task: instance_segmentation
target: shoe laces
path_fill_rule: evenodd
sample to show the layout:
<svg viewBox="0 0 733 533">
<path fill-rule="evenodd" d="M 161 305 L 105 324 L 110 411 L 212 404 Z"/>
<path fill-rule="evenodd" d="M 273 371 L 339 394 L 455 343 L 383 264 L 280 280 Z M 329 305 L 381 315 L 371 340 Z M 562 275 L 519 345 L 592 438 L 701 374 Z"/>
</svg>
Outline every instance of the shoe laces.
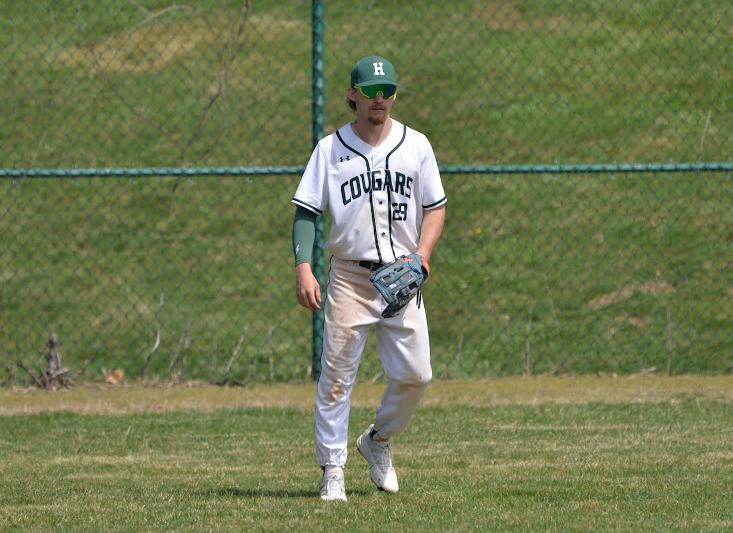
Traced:
<svg viewBox="0 0 733 533">
<path fill-rule="evenodd" d="M 340 495 L 345 493 L 344 478 L 338 473 L 334 472 L 329 475 L 324 481 L 324 485 L 321 493 L 329 496 Z"/>
</svg>

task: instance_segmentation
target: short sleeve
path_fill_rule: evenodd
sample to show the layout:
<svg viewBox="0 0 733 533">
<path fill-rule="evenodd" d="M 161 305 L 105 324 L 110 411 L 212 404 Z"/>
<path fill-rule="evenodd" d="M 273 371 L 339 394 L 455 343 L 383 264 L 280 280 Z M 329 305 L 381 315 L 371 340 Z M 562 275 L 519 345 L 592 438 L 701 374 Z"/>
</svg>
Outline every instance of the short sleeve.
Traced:
<svg viewBox="0 0 733 533">
<path fill-rule="evenodd" d="M 314 148 L 294 196 L 291 202 L 319 215 L 321 215 L 327 207 L 327 201 L 326 182 L 328 174 L 328 162 L 320 144 Z"/>
<path fill-rule="evenodd" d="M 433 209 L 441 206 L 445 204 L 447 200 L 440 175 L 437 162 L 432 147 L 427 138 L 423 136 L 422 156 L 420 166 L 420 179 L 422 190 L 422 205 L 423 209 Z"/>
</svg>

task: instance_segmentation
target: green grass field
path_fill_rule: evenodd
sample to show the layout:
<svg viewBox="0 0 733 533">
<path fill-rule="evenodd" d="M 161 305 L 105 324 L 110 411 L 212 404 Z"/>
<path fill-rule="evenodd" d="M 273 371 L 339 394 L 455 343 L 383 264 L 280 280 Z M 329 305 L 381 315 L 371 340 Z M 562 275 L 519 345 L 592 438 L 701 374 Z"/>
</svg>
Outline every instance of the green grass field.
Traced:
<svg viewBox="0 0 733 533">
<path fill-rule="evenodd" d="M 351 446 L 346 476 L 349 503 L 324 504 L 318 500 L 318 472 L 312 444 L 312 386 L 286 385 L 227 389 L 204 387 L 146 388 L 79 388 L 52 394 L 23 390 L 0 390 L 0 530 L 149 531 L 155 530 L 262 531 L 386 530 L 415 531 L 721 531 L 733 528 L 730 500 L 733 481 L 730 428 L 733 423 L 733 383 L 730 377 L 635 378 L 539 378 L 433 384 L 409 429 L 394 442 L 394 454 L 402 491 L 394 496 L 378 493 L 369 481 L 366 465 Z M 359 383 L 355 392 L 350 431 L 354 438 L 371 418 L 382 387 Z"/>
<path fill-rule="evenodd" d="M 563 2 L 500 0 L 479 3 L 469 0 L 454 1 L 448 14 L 440 2 L 421 0 L 413 2 L 374 2 L 356 9 L 350 2 L 330 2 L 325 9 L 324 49 L 326 128 L 329 132 L 351 118 L 343 101 L 349 70 L 357 58 L 377 52 L 389 56 L 398 67 L 402 86 L 395 114 L 433 139 L 439 161 L 446 164 L 491 163 L 730 161 L 733 117 L 729 87 L 733 85 L 733 60 L 728 52 L 732 11 L 727 2 L 618 1 L 611 7 L 594 0 Z M 8 5 L 0 17 L 0 65 L 13 74 L 0 80 L 0 111 L 7 125 L 0 132 L 1 166 L 303 165 L 311 146 L 310 2 L 258 0 L 245 12 L 240 1 L 201 1 L 180 7 L 166 0 L 142 0 L 134 3 L 106 1 L 68 2 L 59 5 L 19 4 Z"/>
<path fill-rule="evenodd" d="M 432 261 L 432 280 L 425 290 L 436 375 L 445 378 L 487 377 L 525 373 L 733 372 L 733 303 L 731 175 L 723 172 L 631 175 L 444 175 L 449 202 L 446 230 Z M 121 367 L 129 377 L 141 375 L 146 355 L 150 378 L 222 380 L 228 360 L 237 353 L 229 377 L 241 381 L 308 381 L 311 352 L 310 317 L 294 304 L 290 242 L 294 176 L 249 178 L 0 180 L 0 384 L 28 380 L 16 362 L 38 369 L 49 334 L 58 333 L 65 362 L 84 379 L 100 379 L 105 370 Z M 728 48 L 732 14 L 728 3 L 618 2 L 609 10 L 597 2 L 456 2 L 448 15 L 440 2 L 372 2 L 357 18 L 349 2 L 328 3 L 325 34 L 326 132 L 352 118 L 342 100 L 347 72 L 356 57 L 377 51 L 391 57 L 403 74 L 395 116 L 429 135 L 441 164 L 714 161 L 731 160 L 733 60 Z M 0 65 L 13 75 L 0 78 L 1 167 L 305 164 L 310 150 L 310 2 L 255 1 L 244 15 L 241 2 L 197 2 L 195 7 L 150 0 L 135 2 L 14 3 L 0 13 Z M 379 365 L 371 346 L 361 370 L 367 378 L 379 378 Z"/>
<path fill-rule="evenodd" d="M 733 189 L 729 176 L 652 175 L 648 176 L 451 176 L 444 179 L 449 200 L 446 229 L 432 261 L 433 276 L 425 290 L 436 376 L 444 378 L 486 377 L 524 373 L 647 372 L 731 372 L 733 344 L 729 326 L 733 312 L 731 258 L 733 252 L 732 215 L 728 205 Z M 100 379 L 103 368 L 122 368 L 129 377 L 140 376 L 145 355 L 153 348 L 158 329 L 162 337 L 149 365 L 149 376 L 220 380 L 240 338 L 243 344 L 229 376 L 240 381 L 307 381 L 310 356 L 310 315 L 295 304 L 290 245 L 292 207 L 288 204 L 297 179 L 272 177 L 247 179 L 215 178 L 183 180 L 173 193 L 174 179 L 114 180 L 37 180 L 0 183 L 0 245 L 1 269 L 0 380 L 10 381 L 15 361 L 40 368 L 47 335 L 57 332 L 66 364 L 76 373 L 90 361 L 85 379 Z M 371 344 L 362 366 L 362 377 L 377 377 L 379 364 Z M 16 384 L 28 378 L 16 369 Z"/>
<path fill-rule="evenodd" d="M 353 400 L 347 505 L 318 501 L 319 474 L 313 449 L 310 315 L 295 304 L 290 249 L 291 199 L 298 177 L 0 180 L 0 393 L 0 531 L 68 531 L 331 531 L 732 531 L 733 317 L 731 174 L 661 173 L 638 175 L 445 175 L 449 203 L 446 230 L 432 261 L 432 279 L 425 289 L 436 379 L 411 425 L 393 446 L 402 491 L 394 497 L 376 492 L 352 441 L 370 421 L 384 385 L 373 343 L 369 343 Z M 352 118 L 343 101 L 348 69 L 358 57 L 377 52 L 393 59 L 402 84 L 394 116 L 429 135 L 440 164 L 731 161 L 733 57 L 729 52 L 733 13 L 727 2 L 544 1 L 418 2 L 370 2 L 358 13 L 351 2 L 327 2 L 325 27 L 326 133 Z M 240 0 L 175 3 L 163 0 L 5 3 L 0 15 L 0 167 L 304 165 L 311 147 L 310 1 L 254 0 L 246 13 Z M 30 379 L 16 364 L 41 369 L 46 338 L 57 332 L 64 361 L 80 386 L 54 393 L 16 387 Z M 105 387 L 99 383 L 112 368 L 124 369 L 127 386 Z M 585 376 L 471 380 L 526 373 Z M 226 377 L 249 385 L 235 388 L 205 386 Z M 150 357 L 147 379 L 139 381 L 145 357 Z"/>
</svg>

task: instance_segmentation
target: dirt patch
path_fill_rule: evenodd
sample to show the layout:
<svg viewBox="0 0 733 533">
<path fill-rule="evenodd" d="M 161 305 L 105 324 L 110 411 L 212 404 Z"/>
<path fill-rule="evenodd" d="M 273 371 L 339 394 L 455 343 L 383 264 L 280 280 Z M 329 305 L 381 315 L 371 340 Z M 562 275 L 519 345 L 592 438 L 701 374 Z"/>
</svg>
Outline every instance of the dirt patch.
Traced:
<svg viewBox="0 0 733 533">
<path fill-rule="evenodd" d="M 528 17 L 519 10 L 517 1 L 506 2 L 478 3 L 471 13 L 472 18 L 482 22 L 489 28 L 496 31 L 522 31 L 543 29 L 550 30 L 565 30 L 568 26 L 567 20 L 560 16 L 547 17 L 539 19 Z"/>
<path fill-rule="evenodd" d="M 167 23 L 159 20 L 130 30 L 113 34 L 106 39 L 89 47 L 66 47 L 53 58 L 49 58 L 49 62 L 58 61 L 68 66 L 81 67 L 96 73 L 131 73 L 135 74 L 156 73 L 183 57 L 191 55 L 198 46 L 227 42 L 233 36 L 232 20 L 222 17 L 207 20 L 196 18 L 186 22 Z M 282 20 L 271 17 L 248 16 L 245 23 L 245 35 L 256 35 L 258 39 L 271 40 L 276 37 L 293 31 L 302 24 L 297 21 Z"/>
<path fill-rule="evenodd" d="M 178 24 L 170 26 L 155 25 L 117 34 L 104 41 L 87 48 L 68 47 L 58 54 L 57 59 L 68 66 L 84 67 L 96 73 L 131 73 L 138 74 L 158 72 L 177 59 L 188 54 L 199 45 L 210 43 L 218 39 L 218 35 L 206 30 L 205 25 L 193 23 L 189 25 Z"/>
<path fill-rule="evenodd" d="M 636 314 L 631 314 L 627 315 L 622 315 L 613 318 L 608 329 L 607 334 L 607 338 L 613 338 L 620 328 L 629 325 L 640 329 L 646 326 L 652 319 L 649 317 Z"/>
<path fill-rule="evenodd" d="M 638 292 L 645 294 L 657 295 L 658 294 L 673 292 L 675 290 L 673 286 L 667 282 L 661 279 L 654 280 L 630 285 L 597 298 L 588 303 L 588 307 L 593 310 L 596 310 L 604 308 L 629 298 Z"/>
<path fill-rule="evenodd" d="M 241 408 L 290 407 L 312 412 L 315 394 L 315 384 L 278 384 L 228 388 L 194 383 L 173 386 L 138 384 L 118 386 L 89 384 L 50 393 L 44 390 L 14 388 L 0 389 L 0 415 L 22 415 L 51 412 L 72 412 L 86 414 L 120 415 L 149 412 L 198 411 Z M 521 377 L 468 381 L 436 381 L 428 387 L 421 405 L 428 406 L 462 405 L 479 406 L 563 404 L 596 402 L 619 403 L 678 401 L 686 397 L 733 402 L 733 376 L 682 376 L 636 375 L 627 377 L 604 376 L 555 377 L 551 376 Z M 353 390 L 352 405 L 377 408 L 386 385 L 359 382 Z"/>
</svg>

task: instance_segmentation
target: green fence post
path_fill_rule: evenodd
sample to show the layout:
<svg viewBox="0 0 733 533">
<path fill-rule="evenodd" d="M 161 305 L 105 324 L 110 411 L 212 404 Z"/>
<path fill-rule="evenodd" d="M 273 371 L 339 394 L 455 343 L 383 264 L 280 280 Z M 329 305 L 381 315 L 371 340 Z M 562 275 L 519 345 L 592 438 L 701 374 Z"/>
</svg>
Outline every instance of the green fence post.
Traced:
<svg viewBox="0 0 733 533">
<path fill-rule="evenodd" d="M 314 148 L 323 135 L 325 119 L 324 113 L 325 101 L 324 62 L 323 56 L 324 48 L 324 4 L 322 0 L 313 0 L 312 5 L 312 109 L 313 121 L 312 126 L 313 144 Z M 324 317 L 322 308 L 313 314 L 312 323 L 313 341 L 312 364 L 312 378 L 317 382 L 321 372 L 321 356 L 323 341 L 323 331 Z M 316 231 L 313 254 L 314 261 L 314 274 L 322 289 L 326 287 L 323 251 L 324 247 L 323 237 L 324 229 L 323 216 L 318 216 L 316 223 Z"/>
</svg>

